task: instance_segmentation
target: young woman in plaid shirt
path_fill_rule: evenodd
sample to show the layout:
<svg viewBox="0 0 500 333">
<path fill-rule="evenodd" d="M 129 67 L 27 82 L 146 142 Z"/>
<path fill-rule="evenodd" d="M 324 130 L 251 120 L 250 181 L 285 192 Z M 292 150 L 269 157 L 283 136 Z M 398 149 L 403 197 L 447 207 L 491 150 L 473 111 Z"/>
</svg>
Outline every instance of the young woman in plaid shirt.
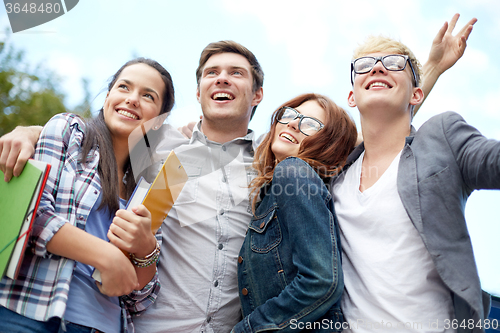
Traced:
<svg viewBox="0 0 500 333">
<path fill-rule="evenodd" d="M 160 287 L 156 270 L 156 261 L 145 262 L 139 258 L 156 257 L 162 232 L 152 235 L 150 213 L 143 205 L 135 207 L 132 212 L 121 209 L 135 187 L 129 156 L 129 134 L 140 125 L 146 130 L 159 128 L 174 105 L 174 90 L 170 74 L 158 63 L 149 59 L 139 58 L 128 62 L 112 77 L 105 102 L 97 117 L 87 122 L 74 114 L 58 114 L 45 125 L 37 145 L 34 158 L 51 164 L 51 169 L 31 235 L 31 248 L 26 252 L 18 278 L 14 280 L 3 278 L 0 283 L 0 314 L 3 332 L 91 332 L 102 331 L 109 332 L 134 331 L 130 314 L 142 311 L 154 301 Z M 102 284 L 95 282 L 91 276 L 95 266 L 101 273 Z M 138 259 L 132 262 L 121 250 L 131 253 Z"/>
</svg>

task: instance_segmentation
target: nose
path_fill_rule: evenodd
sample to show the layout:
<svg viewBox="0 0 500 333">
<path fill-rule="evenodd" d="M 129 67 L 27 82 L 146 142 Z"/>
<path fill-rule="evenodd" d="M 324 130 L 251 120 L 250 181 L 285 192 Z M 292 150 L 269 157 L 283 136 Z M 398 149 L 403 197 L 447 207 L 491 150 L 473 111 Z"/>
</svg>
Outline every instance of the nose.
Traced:
<svg viewBox="0 0 500 333">
<path fill-rule="evenodd" d="M 296 131 L 298 131 L 299 127 L 300 118 L 298 117 L 288 123 L 288 127 L 290 127 Z"/>
<path fill-rule="evenodd" d="M 381 73 L 385 73 L 386 69 L 382 63 L 382 60 L 380 59 L 378 59 L 374 65 L 371 71 L 372 74 L 374 74 L 378 72 Z"/>
<path fill-rule="evenodd" d="M 130 104 L 134 106 L 134 107 L 138 107 L 139 105 L 139 97 L 137 93 L 132 93 L 128 95 L 125 102 L 127 103 L 125 104 Z"/>
<path fill-rule="evenodd" d="M 218 85 L 223 84 L 228 85 L 230 84 L 229 77 L 228 73 L 225 71 L 223 71 L 218 75 L 216 83 Z"/>
</svg>

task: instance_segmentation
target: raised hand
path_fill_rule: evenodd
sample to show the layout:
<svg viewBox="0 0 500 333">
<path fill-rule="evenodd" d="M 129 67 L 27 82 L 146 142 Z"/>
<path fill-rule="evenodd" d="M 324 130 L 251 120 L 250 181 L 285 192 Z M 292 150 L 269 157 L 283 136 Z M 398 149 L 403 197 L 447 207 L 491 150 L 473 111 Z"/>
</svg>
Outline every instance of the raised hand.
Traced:
<svg viewBox="0 0 500 333">
<path fill-rule="evenodd" d="M 460 15 L 458 13 L 454 15 L 449 24 L 445 22 L 433 41 L 427 64 L 433 67 L 437 73 L 441 74 L 455 64 L 462 56 L 466 48 L 466 43 L 475 23 L 477 22 L 477 18 L 473 18 L 455 35 L 452 34 Z"/>
</svg>

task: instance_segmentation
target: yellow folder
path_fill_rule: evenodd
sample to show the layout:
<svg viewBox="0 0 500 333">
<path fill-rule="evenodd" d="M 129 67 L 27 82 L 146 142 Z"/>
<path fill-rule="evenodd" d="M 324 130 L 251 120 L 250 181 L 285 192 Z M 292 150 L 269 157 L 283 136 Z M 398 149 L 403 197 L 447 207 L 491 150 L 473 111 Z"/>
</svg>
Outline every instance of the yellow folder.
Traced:
<svg viewBox="0 0 500 333">
<path fill-rule="evenodd" d="M 127 210 L 132 210 L 130 209 L 142 203 L 150 211 L 152 220 L 151 227 L 153 234 L 157 231 L 178 197 L 188 179 L 187 174 L 175 153 L 171 151 L 161 168 L 155 179 L 151 185 L 142 178 L 139 180 L 138 184 L 127 205 Z"/>
</svg>

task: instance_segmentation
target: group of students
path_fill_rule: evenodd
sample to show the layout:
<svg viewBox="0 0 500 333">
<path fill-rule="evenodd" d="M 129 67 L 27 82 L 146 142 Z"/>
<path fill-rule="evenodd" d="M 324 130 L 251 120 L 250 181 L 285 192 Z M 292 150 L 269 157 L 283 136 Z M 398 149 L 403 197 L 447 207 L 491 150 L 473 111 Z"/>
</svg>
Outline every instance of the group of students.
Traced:
<svg viewBox="0 0 500 333">
<path fill-rule="evenodd" d="M 29 155 L 53 164 L 32 233 L 32 247 L 27 251 L 18 279 L 3 278 L 0 283 L 0 315 L 5 332 L 209 332 L 309 331 L 314 332 L 372 332 L 377 328 L 416 332 L 456 332 L 452 321 L 474 323 L 459 332 L 484 332 L 479 324 L 488 316 L 490 296 L 482 292 L 463 213 L 466 199 L 474 189 L 500 188 L 500 142 L 486 139 L 456 113 L 446 112 L 429 119 L 417 132 L 410 124 L 415 112 L 438 78 L 462 56 L 475 19 L 470 21 L 453 37 L 458 14 L 438 32 L 424 71 L 409 48 L 387 37 L 370 37 L 355 52 L 351 66 L 352 86 L 347 103 L 359 109 L 363 142 L 356 147 L 357 131 L 351 116 L 327 97 L 309 92 L 284 103 L 272 114 L 270 129 L 258 147 L 248 124 L 263 96 L 263 71 L 254 54 L 240 44 L 230 41 L 213 42 L 203 50 L 197 72 L 197 98 L 204 114 L 188 140 L 163 122 L 174 105 L 174 89 L 169 73 L 155 61 L 139 58 L 126 63 L 112 78 L 104 105 L 95 119 L 86 122 L 72 114 L 57 115 L 42 128 L 19 128 L 0 139 L 0 167 L 8 178 L 19 173 Z M 129 140 L 129 135 L 141 125 L 148 135 L 167 130 L 168 134 L 151 143 L 155 154 L 175 149 L 190 178 L 156 236 L 150 232 L 150 213 L 141 204 L 130 213 L 122 208 L 136 185 L 131 152 L 140 140 Z M 91 277 L 94 266 L 102 272 L 102 283 L 96 283 Z M 409 328 L 405 323 L 421 323 Z M 130 259 L 119 250 L 131 253 Z"/>
</svg>

